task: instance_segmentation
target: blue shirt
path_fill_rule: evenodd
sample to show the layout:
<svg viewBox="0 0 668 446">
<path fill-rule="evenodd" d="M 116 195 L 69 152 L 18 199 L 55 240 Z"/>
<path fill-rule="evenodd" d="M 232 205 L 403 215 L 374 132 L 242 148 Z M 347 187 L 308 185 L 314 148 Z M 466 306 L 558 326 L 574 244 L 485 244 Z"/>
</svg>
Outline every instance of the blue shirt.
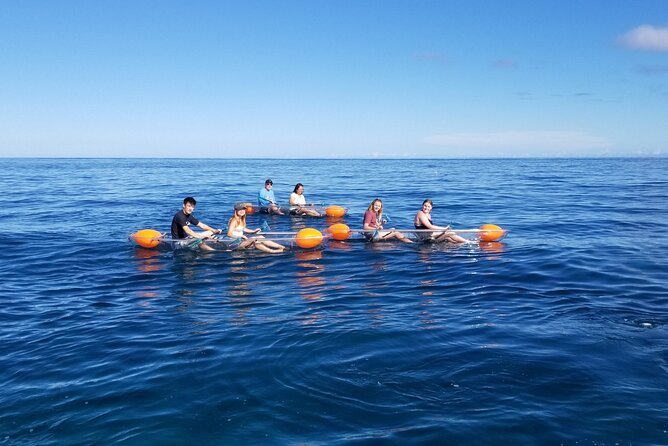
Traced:
<svg viewBox="0 0 668 446">
<path fill-rule="evenodd" d="M 258 197 L 258 204 L 262 206 L 267 206 L 276 201 L 275 199 L 273 190 L 267 190 L 266 188 L 262 188 L 259 192 Z"/>
</svg>

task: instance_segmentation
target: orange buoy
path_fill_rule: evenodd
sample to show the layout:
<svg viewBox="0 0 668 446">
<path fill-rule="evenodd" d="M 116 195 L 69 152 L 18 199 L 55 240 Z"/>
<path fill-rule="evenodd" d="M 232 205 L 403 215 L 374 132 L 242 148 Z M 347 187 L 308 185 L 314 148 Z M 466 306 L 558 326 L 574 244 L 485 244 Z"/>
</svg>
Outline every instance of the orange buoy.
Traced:
<svg viewBox="0 0 668 446">
<path fill-rule="evenodd" d="M 317 246 L 322 242 L 323 236 L 321 232 L 316 229 L 310 228 L 306 228 L 299 231 L 296 236 L 295 240 L 298 246 L 305 249 L 313 248 Z"/>
<path fill-rule="evenodd" d="M 343 241 L 348 239 L 351 233 L 350 228 L 345 224 L 341 223 L 337 223 L 330 226 L 327 230 L 335 240 Z"/>
<path fill-rule="evenodd" d="M 337 218 L 345 216 L 346 212 L 346 209 L 340 206 L 335 205 L 331 205 L 331 206 L 326 207 L 325 211 L 327 216 L 332 217 L 337 217 Z"/>
<path fill-rule="evenodd" d="M 145 248 L 153 248 L 159 245 L 162 235 L 159 231 L 151 229 L 144 229 L 134 233 L 130 236 L 133 241 L 138 245 Z"/>
<path fill-rule="evenodd" d="M 480 240 L 486 242 L 495 242 L 501 238 L 505 235 L 505 231 L 500 227 L 496 225 L 490 224 L 485 224 L 480 227 Z"/>
</svg>

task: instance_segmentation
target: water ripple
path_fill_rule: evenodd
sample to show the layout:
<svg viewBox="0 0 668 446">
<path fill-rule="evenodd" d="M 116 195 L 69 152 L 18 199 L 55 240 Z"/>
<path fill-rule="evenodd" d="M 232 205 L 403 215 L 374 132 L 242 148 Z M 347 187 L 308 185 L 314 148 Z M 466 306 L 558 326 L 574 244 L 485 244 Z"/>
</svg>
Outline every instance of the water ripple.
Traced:
<svg viewBox="0 0 668 446">
<path fill-rule="evenodd" d="M 668 339 L 667 294 L 668 200 L 665 160 L 428 160 L 300 161 L 304 178 L 293 178 L 292 160 L 10 160 L 12 175 L 0 173 L 0 184 L 17 195 L 21 215 L 0 217 L 16 233 L 2 235 L 0 330 L 0 440 L 8 444 L 191 444 L 370 444 L 668 444 Z M 272 177 L 277 194 L 284 198 L 297 180 L 305 183 L 310 198 L 349 206 L 348 225 L 358 229 L 364 209 L 376 195 L 382 196 L 393 225 L 408 227 L 423 197 L 435 200 L 434 220 L 462 228 L 496 222 L 511 231 L 502 242 L 471 246 L 367 244 L 359 240 L 329 242 L 322 250 L 273 256 L 260 253 L 206 253 L 137 249 L 127 242 L 128 233 L 148 226 L 165 232 L 184 195 L 198 198 L 197 214 L 205 221 L 225 224 L 235 200 L 253 198 L 266 176 Z M 312 218 L 299 221 L 268 217 L 273 230 L 291 230 L 309 225 L 323 229 L 326 223 Z M 174 181 L 185 171 L 202 173 L 200 182 L 185 186 Z M 382 187 L 367 181 L 370 172 L 384 172 Z M 250 225 L 259 225 L 263 216 L 249 216 Z M 416 197 L 416 174 L 421 188 Z"/>
</svg>

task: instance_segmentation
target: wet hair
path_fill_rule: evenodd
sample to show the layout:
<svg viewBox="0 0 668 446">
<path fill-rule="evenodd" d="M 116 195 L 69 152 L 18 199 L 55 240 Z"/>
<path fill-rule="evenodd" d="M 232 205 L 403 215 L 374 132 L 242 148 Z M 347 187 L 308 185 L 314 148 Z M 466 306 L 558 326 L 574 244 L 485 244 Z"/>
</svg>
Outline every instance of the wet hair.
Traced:
<svg viewBox="0 0 668 446">
<path fill-rule="evenodd" d="M 297 183 L 294 188 L 293 192 L 296 193 L 299 188 L 299 187 L 303 187 L 303 184 L 301 183 Z"/>
<path fill-rule="evenodd" d="M 430 199 L 425 199 L 422 204 L 424 207 L 424 204 L 429 203 L 432 207 L 434 206 L 432 200 Z"/>
<path fill-rule="evenodd" d="M 273 181 L 271 179 L 267 179 L 265 182 L 265 185 L 270 184 L 274 185 L 273 184 Z"/>
<path fill-rule="evenodd" d="M 189 196 L 184 199 L 183 202 L 184 205 L 189 204 L 196 206 L 196 202 L 195 198 Z"/>
</svg>

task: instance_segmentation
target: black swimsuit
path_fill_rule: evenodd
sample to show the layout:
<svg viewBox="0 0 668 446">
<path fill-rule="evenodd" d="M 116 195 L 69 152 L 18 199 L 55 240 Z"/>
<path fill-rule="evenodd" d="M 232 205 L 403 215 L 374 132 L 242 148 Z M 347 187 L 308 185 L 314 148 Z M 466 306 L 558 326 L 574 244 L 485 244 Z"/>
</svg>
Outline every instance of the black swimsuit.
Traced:
<svg viewBox="0 0 668 446">
<path fill-rule="evenodd" d="M 415 229 L 419 229 L 420 230 L 425 229 L 429 229 L 420 222 L 418 225 L 418 223 L 414 223 Z M 429 219 L 429 223 L 432 224 L 432 220 L 430 216 Z"/>
</svg>

